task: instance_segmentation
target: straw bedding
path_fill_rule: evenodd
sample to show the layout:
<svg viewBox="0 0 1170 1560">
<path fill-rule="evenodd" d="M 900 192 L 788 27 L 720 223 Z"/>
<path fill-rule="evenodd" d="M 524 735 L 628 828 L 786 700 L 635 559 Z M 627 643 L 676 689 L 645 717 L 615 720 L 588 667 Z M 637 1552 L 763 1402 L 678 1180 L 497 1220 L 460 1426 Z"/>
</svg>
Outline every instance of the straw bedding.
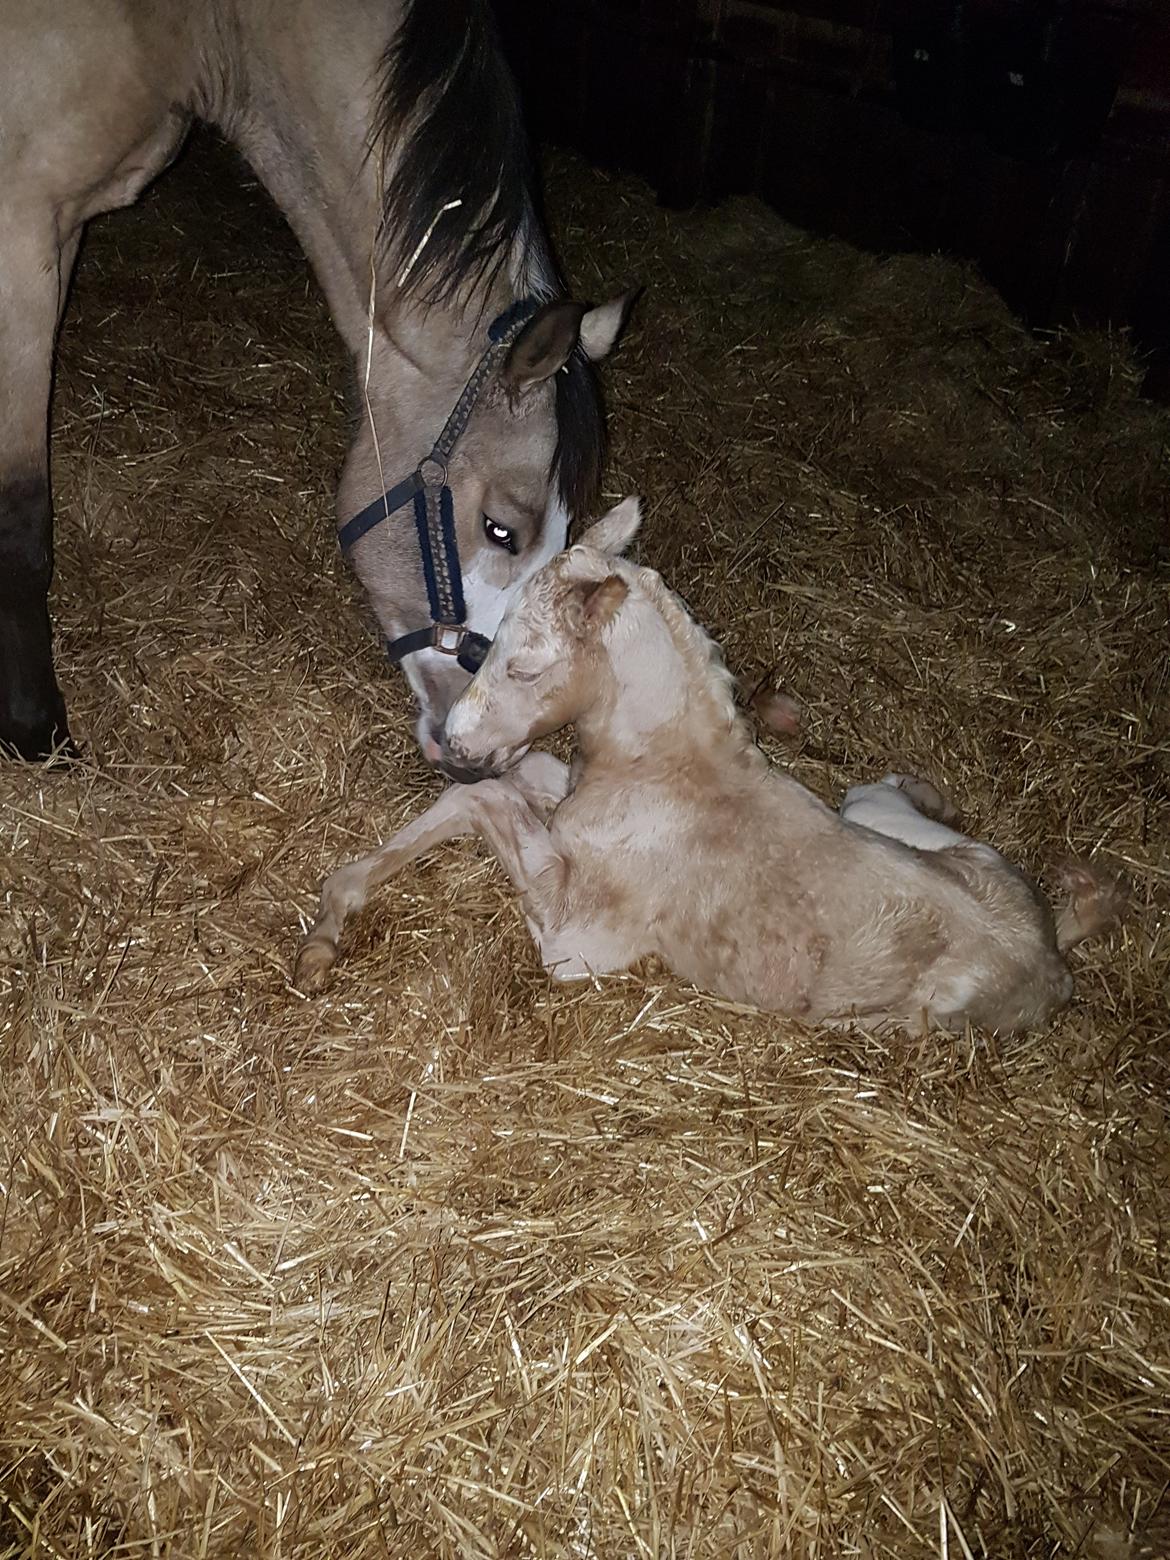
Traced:
<svg viewBox="0 0 1170 1560">
<path fill-rule="evenodd" d="M 1125 866 L 1135 890 L 1125 929 L 1075 956 L 1079 1000 L 1048 1034 L 906 1041 L 810 1030 L 706 1000 L 653 966 L 585 989 L 555 990 L 542 975 L 502 876 L 473 844 L 451 846 L 389 886 L 360 918 L 329 994 L 308 1002 L 289 989 L 289 962 L 322 874 L 419 811 L 436 788 L 415 750 L 404 685 L 382 667 L 359 594 L 333 550 L 328 497 L 346 439 L 342 356 L 300 255 L 279 221 L 218 152 L 202 149 L 140 206 L 94 229 L 63 342 L 55 449 L 60 669 L 87 762 L 66 775 L 7 767 L 1 775 L 4 914 L 0 929 L 0 1554 L 7 1556 L 463 1556 L 1126 1557 L 1170 1555 L 1167 1071 L 1167 413 L 1140 402 L 1126 343 L 1086 334 L 1031 338 L 969 269 L 934 258 L 880 259 L 804 235 L 749 201 L 688 218 L 663 214 L 643 187 L 560 159 L 551 168 L 552 219 L 584 296 L 643 280 L 650 290 L 609 377 L 615 441 L 609 490 L 648 498 L 641 549 L 719 636 L 746 691 L 774 682 L 804 705 L 804 735 L 765 745 L 825 797 L 892 766 L 932 776 L 980 831 L 1038 872 L 1070 849 Z"/>
</svg>

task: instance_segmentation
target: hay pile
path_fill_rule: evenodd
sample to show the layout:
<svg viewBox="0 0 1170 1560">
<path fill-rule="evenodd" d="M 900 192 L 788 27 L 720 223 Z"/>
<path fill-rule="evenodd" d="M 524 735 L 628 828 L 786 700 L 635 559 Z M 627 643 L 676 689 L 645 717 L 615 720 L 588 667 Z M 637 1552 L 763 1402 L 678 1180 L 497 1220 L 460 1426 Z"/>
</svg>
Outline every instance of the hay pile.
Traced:
<svg viewBox="0 0 1170 1560">
<path fill-rule="evenodd" d="M 610 489 L 645 493 L 651 514 L 640 545 L 720 636 L 747 686 L 773 677 L 806 705 L 807 735 L 772 750 L 824 796 L 891 766 L 921 771 L 949 789 L 971 823 L 1037 871 L 1063 851 L 1101 849 L 1135 880 L 1136 914 L 1122 935 L 1077 957 L 1079 1002 L 1050 1033 L 1007 1043 L 888 1041 L 804 1029 L 707 1001 L 654 968 L 579 991 L 549 986 L 497 870 L 469 843 L 395 881 L 362 918 L 329 994 L 309 1003 L 288 988 L 289 958 L 324 871 L 418 811 L 435 788 L 414 748 L 404 686 L 383 669 L 356 590 L 333 550 L 328 491 L 344 446 L 342 356 L 298 252 L 269 210 L 203 151 L 144 203 L 93 232 L 63 346 L 57 432 L 60 669 L 90 763 L 66 776 L 3 770 L 4 916 L 0 932 L 0 1554 L 7 1557 L 459 1556 L 1110 1557 L 1170 1554 L 1167 1070 L 1167 413 L 1138 402 L 1125 344 L 1095 336 L 1032 340 L 969 270 L 933 258 L 884 261 L 802 235 L 750 202 L 684 220 L 658 211 L 644 187 L 557 161 L 549 201 L 574 275 L 594 298 L 631 279 L 651 288 L 610 380 L 616 438 Z"/>
</svg>

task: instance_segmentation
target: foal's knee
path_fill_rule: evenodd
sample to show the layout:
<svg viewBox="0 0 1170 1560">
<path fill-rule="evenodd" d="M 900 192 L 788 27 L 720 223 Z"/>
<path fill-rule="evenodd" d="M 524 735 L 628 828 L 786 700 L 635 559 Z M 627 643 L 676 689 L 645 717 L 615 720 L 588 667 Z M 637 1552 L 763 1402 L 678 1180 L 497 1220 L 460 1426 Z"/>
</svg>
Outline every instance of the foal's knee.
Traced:
<svg viewBox="0 0 1170 1560">
<path fill-rule="evenodd" d="M 323 883 L 321 893 L 322 911 L 343 919 L 363 908 L 367 897 L 367 873 L 362 862 L 353 862 L 335 870 Z"/>
</svg>

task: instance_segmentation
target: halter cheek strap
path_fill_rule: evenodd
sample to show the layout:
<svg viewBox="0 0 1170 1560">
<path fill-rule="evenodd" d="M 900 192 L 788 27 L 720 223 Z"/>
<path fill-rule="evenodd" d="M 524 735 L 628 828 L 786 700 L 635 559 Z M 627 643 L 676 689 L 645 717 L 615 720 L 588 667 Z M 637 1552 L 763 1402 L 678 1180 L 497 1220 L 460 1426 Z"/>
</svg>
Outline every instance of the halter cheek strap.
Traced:
<svg viewBox="0 0 1170 1560">
<path fill-rule="evenodd" d="M 338 541 L 345 555 L 371 530 L 412 503 L 432 625 L 403 635 L 386 643 L 387 656 L 393 663 L 426 648 L 453 656 L 467 672 L 474 674 L 489 650 L 491 640 L 467 628 L 452 492 L 447 479 L 449 460 L 471 417 L 486 382 L 500 364 L 517 335 L 539 307 L 537 299 L 518 300 L 494 320 L 488 330 L 489 343 L 461 393 L 429 455 L 411 473 L 339 528 Z"/>
</svg>

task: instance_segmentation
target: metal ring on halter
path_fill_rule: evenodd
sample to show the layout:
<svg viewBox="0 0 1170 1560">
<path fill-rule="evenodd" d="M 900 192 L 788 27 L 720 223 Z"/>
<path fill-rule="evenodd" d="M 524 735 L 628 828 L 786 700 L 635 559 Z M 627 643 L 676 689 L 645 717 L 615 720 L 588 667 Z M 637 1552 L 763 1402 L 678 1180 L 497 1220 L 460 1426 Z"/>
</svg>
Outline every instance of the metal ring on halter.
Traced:
<svg viewBox="0 0 1170 1560">
<path fill-rule="evenodd" d="M 461 625 L 452 625 L 436 624 L 433 637 L 433 648 L 440 653 L 452 656 L 459 656 L 463 643 L 467 636 L 467 629 Z"/>
</svg>

